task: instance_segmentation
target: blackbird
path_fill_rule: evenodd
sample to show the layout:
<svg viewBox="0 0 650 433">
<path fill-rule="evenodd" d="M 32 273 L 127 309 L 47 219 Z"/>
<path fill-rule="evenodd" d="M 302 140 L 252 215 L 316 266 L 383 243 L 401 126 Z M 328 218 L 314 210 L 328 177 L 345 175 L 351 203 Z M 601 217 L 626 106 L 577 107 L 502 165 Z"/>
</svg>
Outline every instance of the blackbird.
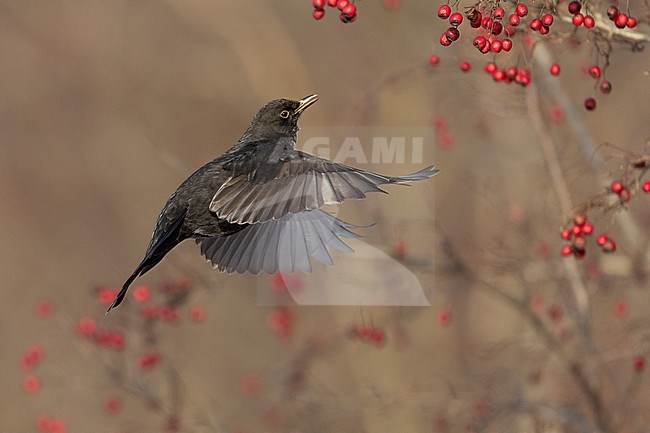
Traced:
<svg viewBox="0 0 650 433">
<path fill-rule="evenodd" d="M 394 177 L 373 173 L 318 157 L 295 149 L 298 120 L 303 111 L 317 101 L 318 95 L 314 94 L 299 100 L 277 99 L 268 103 L 259 110 L 239 140 L 225 153 L 200 168 L 184 181 L 166 202 L 156 222 L 151 240 L 142 260 L 109 307 L 106 313 L 121 303 L 131 283 L 156 265 L 181 241 L 192 238 L 200 245 L 201 253 L 220 271 L 252 274 L 301 271 L 311 272 L 310 256 L 328 265 L 334 264 L 327 247 L 345 251 L 352 251 L 340 238 L 358 237 L 350 229 L 356 227 L 337 218 L 321 209 L 324 205 L 340 203 L 346 199 L 363 199 L 368 192 L 386 192 L 378 187 L 384 184 L 396 184 L 427 179 L 438 172 L 432 165 L 410 175 Z"/>
</svg>

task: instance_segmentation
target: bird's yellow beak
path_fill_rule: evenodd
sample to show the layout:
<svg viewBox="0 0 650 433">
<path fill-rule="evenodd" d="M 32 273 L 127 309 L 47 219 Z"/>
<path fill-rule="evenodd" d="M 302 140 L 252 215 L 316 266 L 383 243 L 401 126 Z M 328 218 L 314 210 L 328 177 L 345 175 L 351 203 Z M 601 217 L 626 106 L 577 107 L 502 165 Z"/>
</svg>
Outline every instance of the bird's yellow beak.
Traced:
<svg viewBox="0 0 650 433">
<path fill-rule="evenodd" d="M 307 96 L 302 99 L 298 101 L 299 103 L 298 107 L 295 109 L 294 114 L 299 114 L 318 100 L 318 94 L 313 94 L 308 96 Z"/>
</svg>

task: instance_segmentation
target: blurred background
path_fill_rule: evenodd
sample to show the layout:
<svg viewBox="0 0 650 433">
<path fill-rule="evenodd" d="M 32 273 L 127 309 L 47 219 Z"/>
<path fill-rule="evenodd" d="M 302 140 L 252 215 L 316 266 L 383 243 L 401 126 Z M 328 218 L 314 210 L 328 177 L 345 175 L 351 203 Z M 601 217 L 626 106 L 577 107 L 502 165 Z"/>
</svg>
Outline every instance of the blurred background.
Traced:
<svg viewBox="0 0 650 433">
<path fill-rule="evenodd" d="M 535 80 L 536 51 L 530 56 L 515 49 L 503 62 L 532 68 L 534 84 L 526 88 L 492 82 L 469 38 L 445 50 L 437 40 L 446 27 L 435 15 L 438 3 L 410 1 L 359 1 L 357 21 L 344 25 L 330 7 L 321 21 L 313 20 L 309 1 L 110 0 L 0 1 L 0 145 L 1 249 L 0 431 L 5 432 L 411 432 L 647 432 L 649 395 L 644 361 L 650 353 L 648 274 L 649 197 L 638 189 L 626 207 L 607 212 L 595 201 L 613 179 L 640 177 L 628 167 L 632 159 L 649 154 L 650 57 L 625 45 L 614 45 L 606 75 L 613 93 L 598 96 L 598 109 L 585 112 L 582 100 L 594 93 L 594 81 L 585 73 L 586 66 L 603 60 L 581 32 L 575 40 L 551 39 L 543 50 L 563 66 L 559 78 Z M 116 312 L 104 317 L 106 299 L 128 277 L 141 258 L 161 206 L 187 174 L 232 146 L 262 104 L 279 96 L 296 99 L 317 92 L 321 98 L 300 120 L 305 129 L 350 126 L 417 128 L 427 130 L 422 164 L 366 164 L 362 167 L 388 174 L 405 174 L 434 162 L 443 171 L 432 180 L 342 206 L 339 216 L 358 224 L 378 223 L 363 231 L 363 241 L 396 258 L 417 276 L 432 307 L 259 307 L 258 292 L 265 289 L 282 304 L 287 286 L 305 284 L 299 277 L 227 276 L 211 270 L 192 241 L 183 244 L 136 284 L 142 286 Z M 617 253 L 605 256 L 591 239 L 584 260 L 560 257 L 559 229 L 571 219 L 573 207 L 586 203 L 597 232 L 617 239 Z M 471 72 L 460 72 L 461 59 L 472 62 Z M 442 59 L 434 68 L 428 58 L 435 51 Z M 581 150 L 580 143 L 593 144 L 591 153 Z M 325 271 L 336 277 L 337 265 Z"/>
</svg>

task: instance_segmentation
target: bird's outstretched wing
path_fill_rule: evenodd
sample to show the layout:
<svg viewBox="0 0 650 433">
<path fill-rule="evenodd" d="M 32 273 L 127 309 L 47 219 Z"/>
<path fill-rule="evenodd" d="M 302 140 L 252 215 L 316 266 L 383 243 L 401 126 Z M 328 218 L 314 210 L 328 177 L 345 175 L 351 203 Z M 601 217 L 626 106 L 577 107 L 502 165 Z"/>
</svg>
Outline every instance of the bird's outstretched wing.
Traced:
<svg viewBox="0 0 650 433">
<path fill-rule="evenodd" d="M 246 174 L 233 169 L 233 174 L 218 190 L 211 201 L 210 208 L 218 217 L 237 224 L 253 224 L 280 219 L 289 214 L 297 214 L 304 211 L 318 209 L 327 204 L 337 204 L 347 199 L 364 199 L 367 192 L 385 192 L 378 186 L 386 184 L 399 184 L 426 179 L 439 172 L 432 166 L 406 176 L 386 176 L 337 163 L 302 152 L 293 150 L 287 152 L 276 160 L 271 160 L 260 164 L 254 172 Z"/>
<path fill-rule="evenodd" d="M 339 237 L 353 238 L 359 236 L 348 229 L 358 227 L 344 222 L 321 210 L 313 210 L 295 214 L 288 214 L 284 218 L 263 223 L 250 225 L 241 231 L 226 237 L 203 238 L 195 240 L 201 247 L 201 253 L 218 269 L 225 272 L 242 274 L 248 272 L 256 275 L 262 272 L 272 274 L 278 271 L 289 273 L 298 270 L 310 273 L 312 269 L 310 259 L 312 257 L 325 264 L 333 265 L 333 261 L 326 247 L 348 252 L 353 252 Z"/>
</svg>

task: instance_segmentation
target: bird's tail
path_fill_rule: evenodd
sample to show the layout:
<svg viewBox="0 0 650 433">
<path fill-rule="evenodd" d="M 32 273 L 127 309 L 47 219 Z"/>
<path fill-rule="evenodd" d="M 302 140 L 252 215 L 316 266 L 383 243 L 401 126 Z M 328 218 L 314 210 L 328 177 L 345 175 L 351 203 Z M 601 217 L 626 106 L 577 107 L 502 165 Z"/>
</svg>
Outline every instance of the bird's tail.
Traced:
<svg viewBox="0 0 650 433">
<path fill-rule="evenodd" d="M 173 249 L 183 239 L 179 232 L 187 209 L 183 209 L 176 217 L 172 223 L 166 227 L 165 231 L 161 235 L 154 238 L 148 248 L 144 258 L 133 273 L 124 284 L 121 290 L 107 309 L 106 314 L 112 309 L 118 306 L 123 300 L 132 282 L 139 276 L 143 275 L 159 263 L 167 253 Z"/>
<path fill-rule="evenodd" d="M 134 272 L 127 280 L 124 284 L 121 290 L 107 309 L 106 314 L 110 313 L 110 310 L 118 306 L 123 300 L 127 292 L 129 287 L 136 277 L 140 275 L 142 271 L 142 267 L 138 265 L 138 268 Z"/>
</svg>

